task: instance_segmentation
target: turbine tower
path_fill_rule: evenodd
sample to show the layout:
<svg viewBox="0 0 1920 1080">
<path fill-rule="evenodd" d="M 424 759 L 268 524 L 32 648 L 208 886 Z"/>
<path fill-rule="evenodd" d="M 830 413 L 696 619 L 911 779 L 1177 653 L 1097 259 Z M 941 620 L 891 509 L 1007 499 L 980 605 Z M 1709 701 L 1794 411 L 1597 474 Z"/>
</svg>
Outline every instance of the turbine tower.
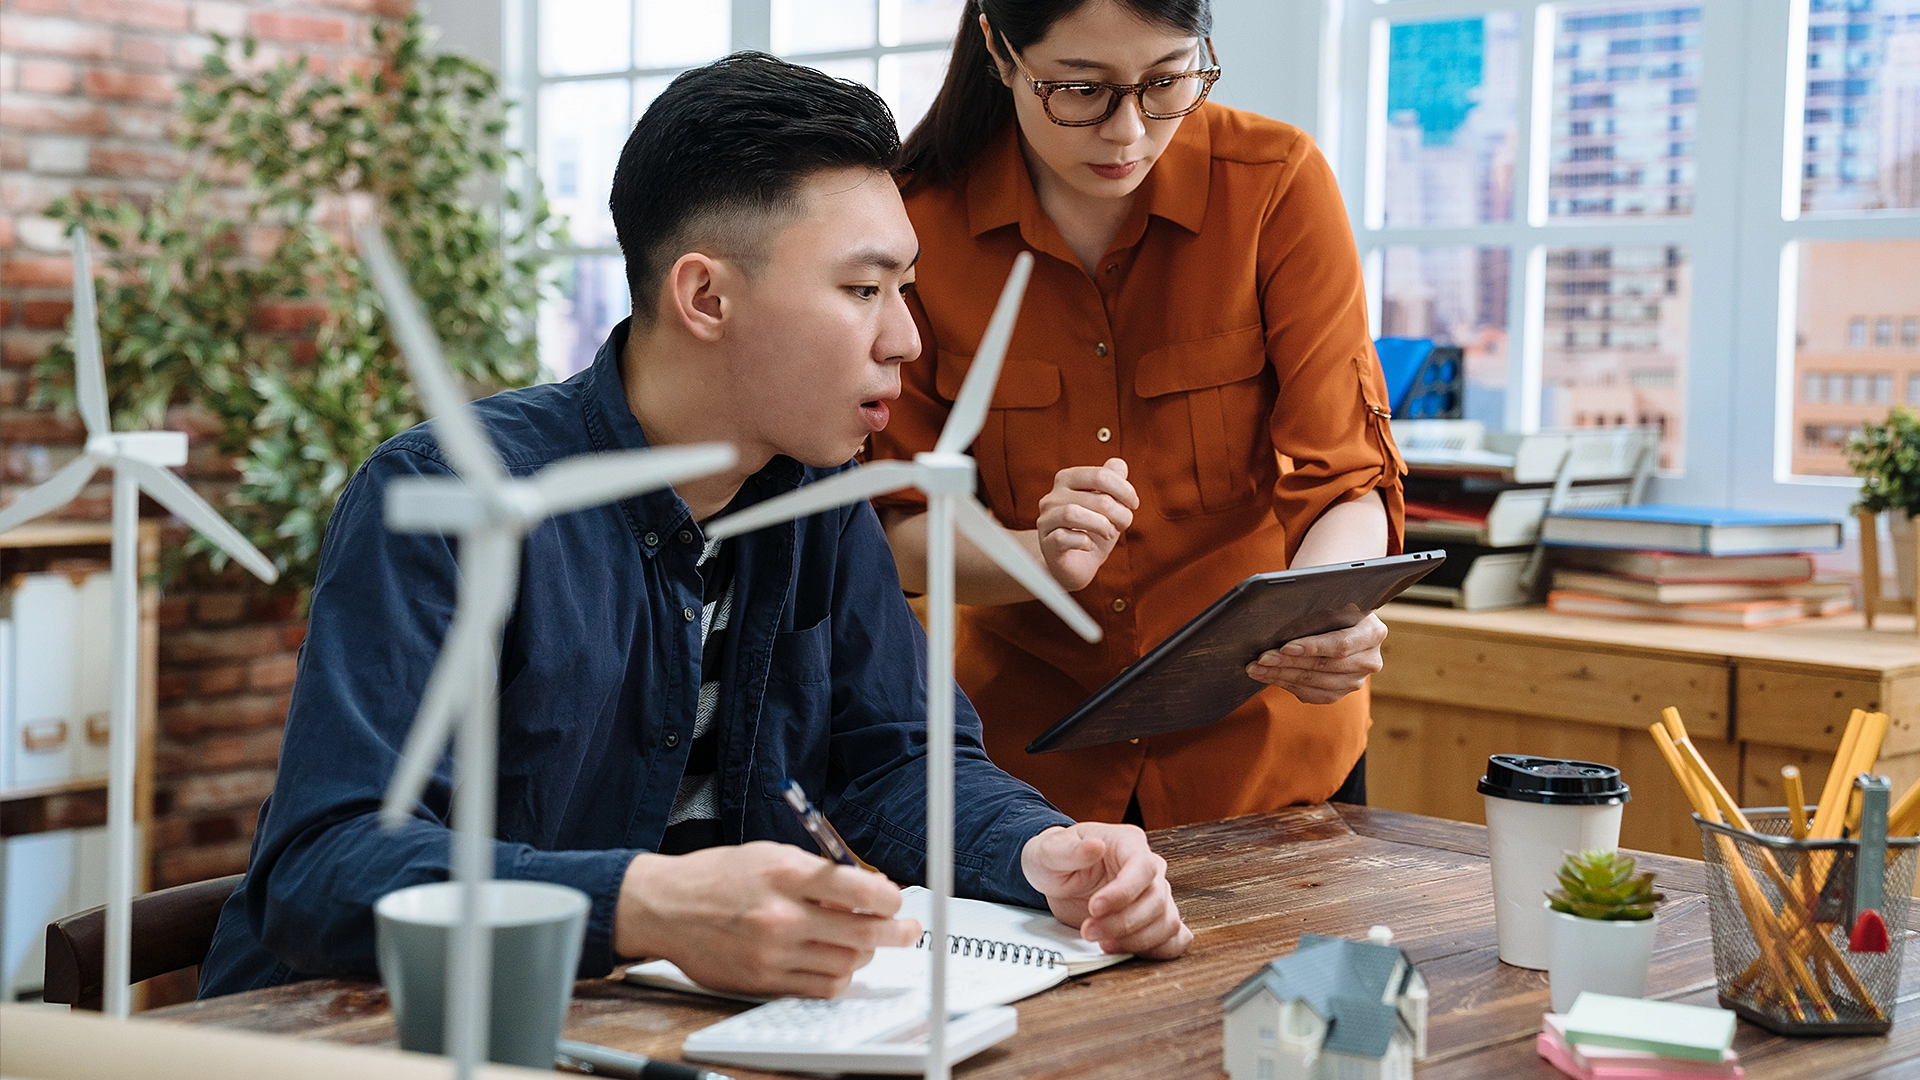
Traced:
<svg viewBox="0 0 1920 1080">
<path fill-rule="evenodd" d="M 411 816 L 458 723 L 452 869 L 461 886 L 460 919 L 448 952 L 446 1046 L 464 1080 L 487 1058 L 492 945 L 479 920 L 480 889 L 491 876 L 495 817 L 498 649 L 517 580 L 524 536 L 547 518 L 623 499 L 730 468 L 738 457 L 733 445 L 718 443 L 582 455 L 556 463 L 527 478 L 512 478 L 453 380 L 430 325 L 376 222 L 364 219 L 355 229 L 359 249 L 386 309 L 390 326 L 433 423 L 433 436 L 450 457 L 458 478 L 410 477 L 394 479 L 385 490 L 385 522 L 394 532 L 457 535 L 459 572 L 457 607 L 381 809 L 382 824 L 396 830 Z"/>
<path fill-rule="evenodd" d="M 187 463 L 187 434 L 173 431 L 116 432 L 112 428 L 87 241 L 83 229 L 72 232 L 74 288 L 73 326 L 77 401 L 88 437 L 81 456 L 0 511 L 0 534 L 69 504 L 101 468 L 113 471 L 111 571 L 112 608 L 111 697 L 108 790 L 109 873 L 102 1004 L 106 1015 L 125 1018 L 130 1013 L 130 909 L 137 869 L 134 845 L 134 783 L 137 729 L 138 643 L 138 500 L 143 491 L 265 582 L 277 580 L 276 567 L 167 467 Z"/>
<path fill-rule="evenodd" d="M 929 637 L 927 717 L 928 747 L 927 887 L 930 891 L 931 978 L 926 1076 L 932 1080 L 950 1077 L 945 1020 L 948 901 L 952 893 L 954 748 L 954 699 L 953 692 L 955 531 L 969 540 L 1086 640 L 1099 641 L 1102 630 L 1058 583 L 1016 543 L 975 499 L 977 465 L 966 452 L 982 429 L 1033 264 L 1032 254 L 1020 252 L 934 450 L 915 455 L 911 462 L 881 461 L 843 472 L 720 519 L 707 532 L 717 540 L 912 487 L 927 495 L 927 554 Z"/>
</svg>

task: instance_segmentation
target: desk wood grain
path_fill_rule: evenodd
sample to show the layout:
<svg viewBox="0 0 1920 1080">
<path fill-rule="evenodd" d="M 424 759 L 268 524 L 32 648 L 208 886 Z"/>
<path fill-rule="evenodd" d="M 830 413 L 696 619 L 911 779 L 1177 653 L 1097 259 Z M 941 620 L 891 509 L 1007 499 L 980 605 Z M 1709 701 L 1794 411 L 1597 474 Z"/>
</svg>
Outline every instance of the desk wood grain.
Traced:
<svg viewBox="0 0 1920 1080">
<path fill-rule="evenodd" d="M 1016 1078 L 1223 1078 L 1219 998 L 1266 961 L 1289 951 L 1303 932 L 1361 937 L 1373 923 L 1389 924 L 1431 984 L 1430 1057 L 1415 1070 L 1422 1080 L 1489 1077 L 1552 1080 L 1560 1075 L 1535 1057 L 1532 1042 L 1548 1002 L 1546 976 L 1497 963 L 1483 827 L 1360 807 L 1320 805 L 1168 830 L 1153 837 L 1196 940 L 1187 956 L 1164 964 L 1135 961 L 1079 978 L 1019 1004 L 1020 1030 L 1012 1039 L 964 1063 L 957 1072 L 970 1080 Z M 392 1044 L 395 1035 L 383 990 L 365 982 L 317 981 L 159 1010 L 151 1018 L 357 1043 Z M 1742 1022 L 1736 1043 L 1751 1080 L 1920 1075 L 1920 956 L 1909 943 L 1895 1030 L 1887 1037 L 1783 1040 Z M 686 1033 L 737 1011 L 740 1006 L 595 979 L 578 983 L 566 1035 L 673 1060 Z M 1651 854 L 1643 857 L 1670 897 L 1659 928 L 1650 985 L 1652 996 L 1701 1004 L 1715 1003 L 1703 866 L 1695 861 Z M 728 1068 L 739 1080 L 772 1075 Z"/>
</svg>

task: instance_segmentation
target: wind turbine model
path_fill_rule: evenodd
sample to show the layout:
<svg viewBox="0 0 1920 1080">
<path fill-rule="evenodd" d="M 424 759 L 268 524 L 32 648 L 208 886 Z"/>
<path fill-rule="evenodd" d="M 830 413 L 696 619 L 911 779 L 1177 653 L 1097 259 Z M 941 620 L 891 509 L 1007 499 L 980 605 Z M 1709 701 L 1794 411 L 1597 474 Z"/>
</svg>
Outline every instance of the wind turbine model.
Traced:
<svg viewBox="0 0 1920 1080">
<path fill-rule="evenodd" d="M 111 667 L 112 677 L 108 788 L 109 874 L 102 1006 L 107 1015 L 123 1018 L 130 1014 L 130 906 L 135 883 L 134 790 L 138 663 L 138 511 L 142 490 L 268 584 L 277 579 L 275 566 L 167 467 L 187 463 L 187 434 L 172 431 L 116 432 L 112 429 L 86 235 L 77 228 L 73 233 L 74 310 L 73 314 L 76 387 L 79 409 L 88 436 L 82 455 L 0 511 L 0 534 L 68 504 L 101 468 L 113 470 L 111 573 L 112 617 Z"/>
<path fill-rule="evenodd" d="M 737 461 L 736 448 L 720 443 L 584 455 L 550 465 L 529 479 L 512 478 L 452 379 L 432 330 L 377 224 L 364 220 L 355 229 L 359 248 L 381 297 L 397 342 L 434 424 L 433 435 L 451 459 L 459 478 L 406 477 L 392 480 L 385 492 L 385 523 L 395 532 L 457 535 L 460 576 L 457 607 L 383 803 L 380 820 L 390 830 L 409 820 L 459 718 L 452 862 L 454 877 L 461 883 L 460 920 L 448 953 L 446 1044 L 463 1080 L 486 1058 L 492 962 L 490 942 L 479 920 L 481 887 L 491 876 L 495 814 L 498 647 L 516 583 L 524 536 L 546 519 L 721 471 Z"/>
<path fill-rule="evenodd" d="M 832 476 L 719 520 L 707 532 L 717 540 L 911 487 L 927 494 L 927 592 L 930 623 L 927 708 L 928 755 L 927 885 L 930 890 L 931 991 L 926 1077 L 944 1080 L 951 1074 L 946 1049 L 946 957 L 948 901 L 952 892 L 954 745 L 953 655 L 955 530 L 965 536 L 1086 640 L 1098 641 L 1103 632 L 1058 583 L 1015 542 L 975 500 L 976 464 L 967 452 L 983 425 L 1034 260 L 1030 253 L 1019 254 L 934 450 L 915 455 L 913 462 L 881 461 Z"/>
</svg>

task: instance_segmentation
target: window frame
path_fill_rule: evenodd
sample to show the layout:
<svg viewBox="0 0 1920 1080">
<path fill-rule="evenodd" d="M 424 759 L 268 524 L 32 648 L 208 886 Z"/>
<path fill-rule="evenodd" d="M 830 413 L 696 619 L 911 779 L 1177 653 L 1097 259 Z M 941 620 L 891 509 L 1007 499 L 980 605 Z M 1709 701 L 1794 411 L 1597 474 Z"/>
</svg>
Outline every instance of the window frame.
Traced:
<svg viewBox="0 0 1920 1080">
<path fill-rule="evenodd" d="M 567 0 L 502 0 L 504 31 L 501 87 L 521 106 L 510 111 L 506 142 L 521 154 L 511 165 L 506 182 L 526 207 L 537 190 L 540 173 L 539 148 L 541 91 L 548 86 L 568 83 L 622 80 L 631 89 L 640 79 L 672 76 L 698 65 L 637 67 L 586 74 L 545 75 L 540 72 L 540 4 Z M 774 0 L 687 0 L 693 3 L 727 2 L 729 6 L 729 51 L 773 52 Z M 876 44 L 865 48 L 775 55 L 801 63 L 872 59 L 877 81 L 882 57 L 936 52 L 951 53 L 952 40 L 881 44 L 877 34 Z M 618 257 L 621 253 L 617 245 L 570 244 L 545 247 L 542 252 L 557 262 L 586 257 Z M 876 18 L 884 35 L 887 0 L 876 0 Z"/>
<path fill-rule="evenodd" d="M 1656 477 L 1652 499 L 1754 506 L 1844 515 L 1859 485 L 1853 478 L 1793 475 L 1797 254 L 1800 241 L 1920 238 L 1920 210 L 1802 217 L 1799 212 L 1809 0 L 1702 0 L 1700 72 L 1694 154 L 1694 212 L 1684 217 L 1550 219 L 1546 213 L 1552 116 L 1553 29 L 1561 12 L 1591 5 L 1565 0 L 1329 0 L 1332 102 L 1322 102 L 1322 142 L 1339 178 L 1367 276 L 1374 325 L 1379 326 L 1382 249 L 1396 245 L 1506 247 L 1509 251 L 1507 429 L 1539 430 L 1544 349 L 1546 250 L 1557 247 L 1674 244 L 1686 248 L 1693 279 L 1684 375 L 1684 469 Z M 1386 59 L 1390 24 L 1474 16 L 1508 10 L 1518 18 L 1523 72 L 1518 90 L 1514 220 L 1504 223 L 1446 228 L 1383 226 Z"/>
</svg>

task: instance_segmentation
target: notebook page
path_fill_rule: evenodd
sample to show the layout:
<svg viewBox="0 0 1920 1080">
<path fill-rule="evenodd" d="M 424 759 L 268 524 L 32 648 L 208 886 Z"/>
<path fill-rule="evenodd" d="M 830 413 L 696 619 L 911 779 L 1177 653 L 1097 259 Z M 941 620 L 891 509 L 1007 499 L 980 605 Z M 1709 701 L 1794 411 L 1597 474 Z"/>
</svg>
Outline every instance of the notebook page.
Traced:
<svg viewBox="0 0 1920 1080">
<path fill-rule="evenodd" d="M 1077 928 L 1064 925 L 1049 912 L 1015 906 L 955 897 L 949 901 L 949 935 L 1057 952 L 1065 962 L 1068 975 L 1078 975 L 1127 960 L 1131 954 L 1105 954 L 1098 944 L 1081 939 Z M 902 889 L 903 901 L 897 917 L 917 919 L 924 927 L 928 925 L 931 891 L 915 885 Z"/>
<path fill-rule="evenodd" d="M 959 1013 L 1021 1000 L 1065 980 L 1069 971 L 1063 966 L 1050 967 L 1019 965 L 950 954 L 947 972 L 949 1011 Z M 924 993 L 930 982 L 930 956 L 925 949 L 885 947 L 876 949 L 873 961 L 856 973 L 845 995 L 868 999 L 908 993 Z M 660 960 L 629 966 L 624 973 L 626 981 L 658 988 L 758 1003 L 770 1000 L 710 990 L 697 984 L 672 962 Z"/>
</svg>

